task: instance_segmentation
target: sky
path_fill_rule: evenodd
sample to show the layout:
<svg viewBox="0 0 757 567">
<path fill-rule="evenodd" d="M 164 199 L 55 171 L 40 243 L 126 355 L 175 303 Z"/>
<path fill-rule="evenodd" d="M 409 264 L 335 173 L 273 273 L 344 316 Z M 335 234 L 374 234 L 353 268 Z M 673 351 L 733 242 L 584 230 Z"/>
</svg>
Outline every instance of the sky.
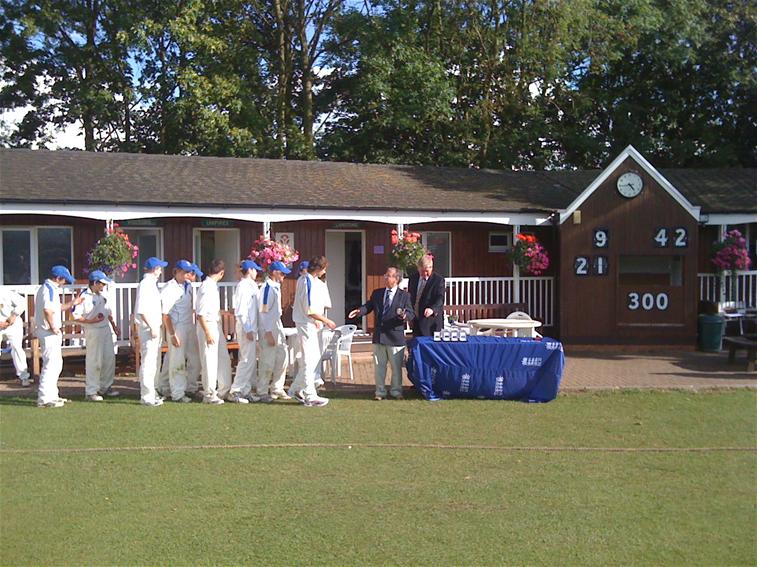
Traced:
<svg viewBox="0 0 757 567">
<path fill-rule="evenodd" d="M 34 149 L 39 149 L 43 147 L 51 150 L 67 148 L 73 148 L 84 149 L 84 139 L 81 124 L 78 122 L 73 124 L 69 124 L 62 130 L 56 130 L 49 126 L 49 131 L 53 134 L 53 138 L 51 142 L 43 145 L 35 144 L 31 147 Z M 12 129 L 14 125 L 21 121 L 23 117 L 32 107 L 27 107 L 12 109 L 0 112 L 0 132 L 6 132 Z"/>
</svg>

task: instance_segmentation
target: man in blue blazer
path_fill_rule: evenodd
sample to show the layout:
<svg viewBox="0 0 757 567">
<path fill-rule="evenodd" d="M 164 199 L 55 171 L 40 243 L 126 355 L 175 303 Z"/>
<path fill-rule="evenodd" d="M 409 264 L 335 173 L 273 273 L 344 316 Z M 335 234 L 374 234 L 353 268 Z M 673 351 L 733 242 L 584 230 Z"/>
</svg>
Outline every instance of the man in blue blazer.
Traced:
<svg viewBox="0 0 757 567">
<path fill-rule="evenodd" d="M 402 367 L 406 345 L 404 330 L 407 321 L 413 321 L 415 317 L 408 293 L 398 287 L 401 277 L 398 267 L 389 266 L 384 276 L 387 287 L 374 290 L 369 300 L 362 306 L 351 311 L 348 317 L 353 318 L 375 312 L 376 318 L 372 342 L 373 346 L 375 369 L 375 400 L 383 400 L 386 396 L 386 378 L 387 364 L 391 364 L 392 374 L 390 395 L 396 399 L 402 399 Z"/>
</svg>

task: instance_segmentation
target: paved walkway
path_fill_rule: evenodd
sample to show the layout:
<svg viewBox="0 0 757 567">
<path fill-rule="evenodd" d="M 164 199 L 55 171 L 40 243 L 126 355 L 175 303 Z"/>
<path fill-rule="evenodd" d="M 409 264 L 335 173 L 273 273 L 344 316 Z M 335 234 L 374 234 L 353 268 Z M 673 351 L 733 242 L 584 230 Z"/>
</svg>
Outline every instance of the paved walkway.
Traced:
<svg viewBox="0 0 757 567">
<path fill-rule="evenodd" d="M 691 350 L 634 349 L 619 347 L 572 348 L 566 347 L 566 367 L 561 386 L 561 392 L 590 390 L 641 389 L 682 389 L 757 388 L 757 373 L 747 374 L 745 352 L 738 353 L 736 362 L 732 365 L 728 364 L 727 353 L 703 353 Z M 372 356 L 368 353 L 355 353 L 353 357 L 354 382 L 350 384 L 345 361 L 343 365 L 344 375 L 336 381 L 338 389 L 371 392 L 374 384 Z M 83 397 L 84 381 L 82 374 L 82 361 L 66 359 L 66 366 L 59 384 L 63 395 L 69 397 Z M 0 396 L 36 395 L 36 387 L 21 388 L 11 374 L 11 369 L 5 362 L 0 380 Z M 138 396 L 139 386 L 133 374 L 126 368 L 120 368 L 116 386 L 128 395 Z M 412 386 L 405 375 L 404 381 L 407 386 Z"/>
</svg>

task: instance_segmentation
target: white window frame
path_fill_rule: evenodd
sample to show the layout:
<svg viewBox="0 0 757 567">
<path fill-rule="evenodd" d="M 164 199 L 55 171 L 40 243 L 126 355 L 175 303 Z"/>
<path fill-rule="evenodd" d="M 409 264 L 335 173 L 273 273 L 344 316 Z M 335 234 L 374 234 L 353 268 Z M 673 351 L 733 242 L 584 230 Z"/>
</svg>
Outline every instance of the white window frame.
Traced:
<svg viewBox="0 0 757 567">
<path fill-rule="evenodd" d="M 34 225 L 30 226 L 18 225 L 8 225 L 0 227 L 0 250 L 4 246 L 3 241 L 4 241 L 3 234 L 6 230 L 25 231 L 30 232 L 30 281 L 29 285 L 39 285 L 46 279 L 47 275 L 41 278 L 39 272 L 38 229 L 68 229 L 70 232 L 70 253 L 71 265 L 68 266 L 72 274 L 76 273 L 74 250 L 74 243 L 73 226 L 67 225 Z M 4 280 L 3 254 L 0 254 L 0 286 Z"/>
<path fill-rule="evenodd" d="M 200 264 L 202 260 L 197 257 L 199 251 L 197 248 L 197 239 L 203 231 L 214 232 L 218 232 L 222 231 L 226 232 L 233 231 L 236 235 L 236 246 L 238 259 L 236 265 L 238 267 L 240 259 L 243 257 L 241 249 L 241 232 L 239 227 L 225 227 L 221 228 L 207 227 L 194 227 L 192 235 L 192 262 L 195 262 L 201 269 L 204 268 Z M 227 275 L 231 274 L 232 277 L 234 277 L 233 267 L 227 266 L 226 271 Z M 207 262 L 208 258 L 203 261 Z"/>
<path fill-rule="evenodd" d="M 156 252 L 158 257 L 164 260 L 164 232 L 162 227 L 156 226 L 119 226 L 118 230 L 128 233 L 134 231 L 144 231 L 156 233 L 158 237 L 157 248 Z M 138 264 L 137 269 L 137 276 L 136 280 L 138 284 L 140 277 L 142 266 Z M 134 244 L 136 243 L 131 239 Z"/>
<path fill-rule="evenodd" d="M 489 231 L 488 236 L 488 252 L 493 253 L 506 253 L 511 251 L 513 243 L 513 236 L 512 231 Z M 499 236 L 505 236 L 507 240 L 507 244 L 503 246 L 501 245 L 493 245 L 491 240 L 494 235 Z"/>
<path fill-rule="evenodd" d="M 448 236 L 449 248 L 448 253 L 447 264 L 449 267 L 449 274 L 445 274 L 446 277 L 452 277 L 453 271 L 452 259 L 453 253 L 452 231 L 428 230 L 430 231 L 421 231 L 421 242 L 427 249 L 427 238 L 429 234 L 447 234 Z"/>
</svg>

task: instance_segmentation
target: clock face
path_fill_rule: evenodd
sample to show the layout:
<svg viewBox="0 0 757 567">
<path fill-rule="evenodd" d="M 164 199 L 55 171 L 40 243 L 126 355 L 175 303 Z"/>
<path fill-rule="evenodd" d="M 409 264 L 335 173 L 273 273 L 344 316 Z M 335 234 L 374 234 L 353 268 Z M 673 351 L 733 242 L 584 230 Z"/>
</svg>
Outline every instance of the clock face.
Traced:
<svg viewBox="0 0 757 567">
<path fill-rule="evenodd" d="M 617 181 L 617 191 L 623 196 L 627 198 L 631 198 L 635 197 L 641 193 L 643 186 L 643 180 L 636 172 L 627 172 L 619 177 Z"/>
</svg>

